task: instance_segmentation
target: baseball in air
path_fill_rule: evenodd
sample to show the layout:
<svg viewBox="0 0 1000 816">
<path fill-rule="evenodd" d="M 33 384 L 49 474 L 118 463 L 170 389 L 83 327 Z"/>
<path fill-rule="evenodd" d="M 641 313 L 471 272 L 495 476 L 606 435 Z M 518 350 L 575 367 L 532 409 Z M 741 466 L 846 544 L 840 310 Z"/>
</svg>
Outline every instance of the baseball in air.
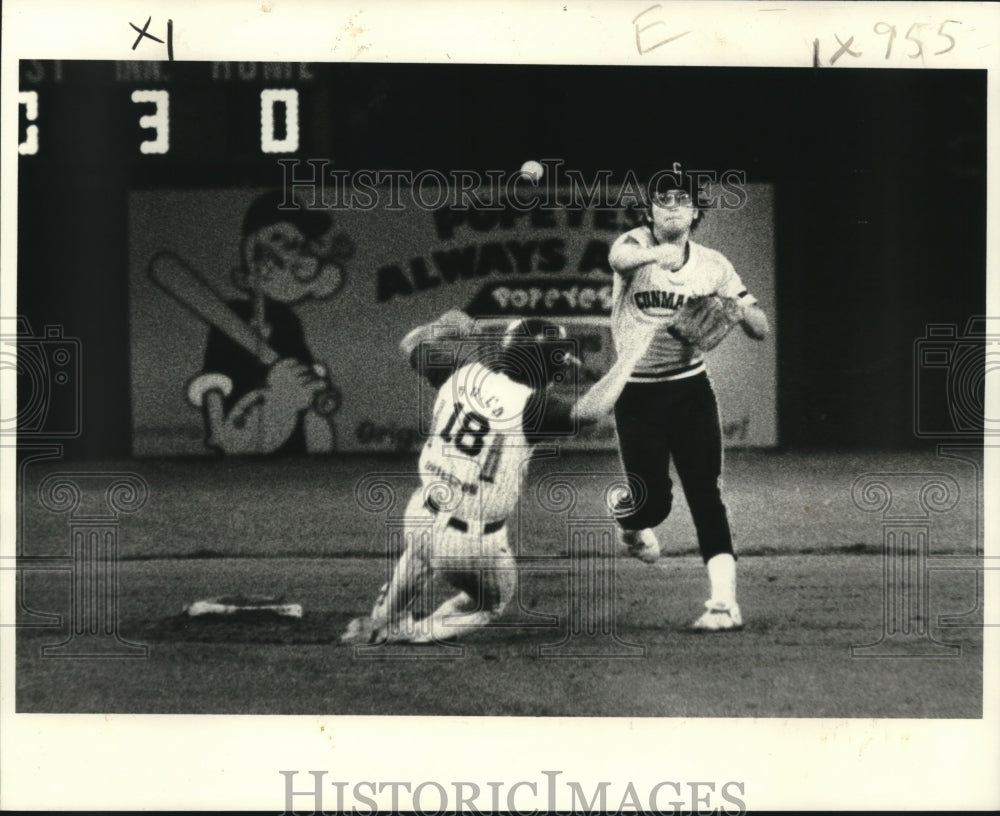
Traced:
<svg viewBox="0 0 1000 816">
<path fill-rule="evenodd" d="M 521 177 L 536 183 L 542 178 L 544 172 L 544 168 L 538 161 L 532 160 L 528 160 L 522 164 L 520 171 Z"/>
</svg>

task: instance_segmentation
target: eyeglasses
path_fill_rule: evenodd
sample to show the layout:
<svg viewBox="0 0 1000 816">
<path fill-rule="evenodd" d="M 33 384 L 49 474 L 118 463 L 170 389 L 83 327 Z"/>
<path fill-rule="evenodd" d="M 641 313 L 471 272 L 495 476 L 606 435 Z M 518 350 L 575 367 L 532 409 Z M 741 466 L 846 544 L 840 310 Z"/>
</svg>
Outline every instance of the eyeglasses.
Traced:
<svg viewBox="0 0 1000 816">
<path fill-rule="evenodd" d="M 686 192 L 680 191 L 666 191 L 664 192 L 656 192 L 653 197 L 653 202 L 663 207 L 687 206 L 692 203 L 692 196 Z"/>
</svg>

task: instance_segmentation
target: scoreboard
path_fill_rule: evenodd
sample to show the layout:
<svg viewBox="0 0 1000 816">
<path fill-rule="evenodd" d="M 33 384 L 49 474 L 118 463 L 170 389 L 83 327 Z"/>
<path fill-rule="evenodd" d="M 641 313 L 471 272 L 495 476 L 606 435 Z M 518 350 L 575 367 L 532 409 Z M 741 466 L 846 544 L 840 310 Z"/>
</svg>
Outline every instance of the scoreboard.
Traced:
<svg viewBox="0 0 1000 816">
<path fill-rule="evenodd" d="M 22 64 L 20 80 L 18 152 L 23 159 L 68 166 L 105 164 L 128 170 L 156 170 L 157 165 L 195 165 L 205 181 L 224 180 L 226 166 L 258 164 L 276 156 L 331 155 L 331 134 L 335 124 L 337 66 L 298 63 L 215 63 L 30 61 Z M 340 69 L 341 81 L 352 72 Z"/>
<path fill-rule="evenodd" d="M 202 185 L 237 183 L 274 184 L 277 157 L 322 159 L 342 170 L 385 168 L 420 170 L 487 167 L 518 168 L 526 157 L 557 155 L 580 140 L 573 118 L 591 115 L 592 100 L 573 116 L 563 115 L 573 99 L 557 87 L 592 85 L 588 69 L 570 65 L 546 69 L 554 79 L 539 84 L 535 67 L 512 65 L 417 65 L 376 63 L 66 61 L 39 60 L 20 63 L 18 149 L 23 167 L 56 164 L 64 168 L 104 165 L 112 172 L 125 174 L 134 183 Z M 576 155 L 574 166 L 584 167 L 592 152 Z M 630 158 L 621 155 L 617 160 L 625 169 Z"/>
</svg>

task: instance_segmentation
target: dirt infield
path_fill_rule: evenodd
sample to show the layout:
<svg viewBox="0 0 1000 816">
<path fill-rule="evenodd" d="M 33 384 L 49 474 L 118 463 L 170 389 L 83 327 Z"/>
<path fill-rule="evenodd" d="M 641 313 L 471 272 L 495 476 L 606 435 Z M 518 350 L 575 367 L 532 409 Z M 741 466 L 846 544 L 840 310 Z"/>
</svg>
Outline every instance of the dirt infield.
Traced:
<svg viewBox="0 0 1000 816">
<path fill-rule="evenodd" d="M 119 520 L 118 637 L 148 647 L 140 659 L 65 659 L 43 656 L 43 649 L 68 639 L 74 619 L 67 562 L 69 517 L 40 508 L 37 486 L 53 471 L 82 471 L 46 463 L 24 469 L 22 595 L 17 651 L 17 709 L 24 712 L 349 714 L 731 717 L 981 717 L 982 641 L 981 580 L 973 569 L 929 569 L 923 609 L 907 621 L 921 628 L 922 643 L 943 642 L 958 647 L 950 657 L 853 657 L 851 647 L 875 643 L 886 635 L 882 514 L 860 510 L 850 495 L 855 479 L 865 473 L 949 474 L 961 490 L 955 506 L 929 520 L 931 556 L 974 556 L 977 532 L 975 467 L 967 463 L 928 455 L 814 456 L 735 452 L 727 458 L 728 503 L 739 543 L 744 632 L 706 635 L 687 630 L 705 597 L 705 578 L 682 497 L 660 532 L 667 553 L 652 568 L 625 557 L 607 561 L 600 547 L 571 548 L 567 531 L 579 520 L 599 520 L 601 488 L 616 462 L 609 456 L 579 456 L 535 465 L 522 513 L 510 523 L 522 570 L 519 597 L 499 622 L 457 646 L 354 649 L 337 641 L 349 617 L 365 612 L 385 574 L 384 517 L 356 492 L 359 480 L 376 471 L 403 490 L 412 485 L 405 462 L 386 460 L 283 462 L 132 462 L 87 469 L 91 474 L 132 471 L 150 487 L 146 506 Z M 230 593 L 268 594 L 303 604 L 303 618 L 214 621 L 187 618 L 181 609 L 193 600 Z M 570 585 L 583 571 L 614 589 L 596 607 L 582 610 Z M 548 489 L 568 481 L 574 485 L 576 505 L 555 507 Z M 968 614 L 960 626 L 942 626 L 942 617 Z M 40 555 L 57 559 L 42 570 Z M 40 613 L 62 615 L 55 624 Z"/>
</svg>

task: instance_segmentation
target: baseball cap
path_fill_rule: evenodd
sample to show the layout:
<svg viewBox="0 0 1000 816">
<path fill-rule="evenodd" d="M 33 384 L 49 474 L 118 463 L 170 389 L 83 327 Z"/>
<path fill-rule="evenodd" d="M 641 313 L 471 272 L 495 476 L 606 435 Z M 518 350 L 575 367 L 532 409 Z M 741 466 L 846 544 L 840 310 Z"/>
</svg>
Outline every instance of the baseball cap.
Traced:
<svg viewBox="0 0 1000 816">
<path fill-rule="evenodd" d="M 576 350 L 576 341 L 569 340 L 565 327 L 543 318 L 528 317 L 514 319 L 506 326 L 500 346 L 505 350 L 534 349 L 542 351 L 547 381 L 551 381 L 562 368 L 581 367 L 581 360 L 572 352 Z"/>
<path fill-rule="evenodd" d="M 669 166 L 657 171 L 651 176 L 647 185 L 648 200 L 651 204 L 658 196 L 674 190 L 678 190 L 686 192 L 691 196 L 697 206 L 705 192 L 705 178 L 689 172 L 684 164 L 680 162 L 674 162 Z"/>
<path fill-rule="evenodd" d="M 317 238 L 328 230 L 333 220 L 327 212 L 307 209 L 300 204 L 290 192 L 286 195 L 283 190 L 274 190 L 266 193 L 255 199 L 246 212 L 242 224 L 242 234 L 246 236 L 262 228 L 281 222 L 288 222 L 297 227 L 307 239 Z"/>
</svg>

